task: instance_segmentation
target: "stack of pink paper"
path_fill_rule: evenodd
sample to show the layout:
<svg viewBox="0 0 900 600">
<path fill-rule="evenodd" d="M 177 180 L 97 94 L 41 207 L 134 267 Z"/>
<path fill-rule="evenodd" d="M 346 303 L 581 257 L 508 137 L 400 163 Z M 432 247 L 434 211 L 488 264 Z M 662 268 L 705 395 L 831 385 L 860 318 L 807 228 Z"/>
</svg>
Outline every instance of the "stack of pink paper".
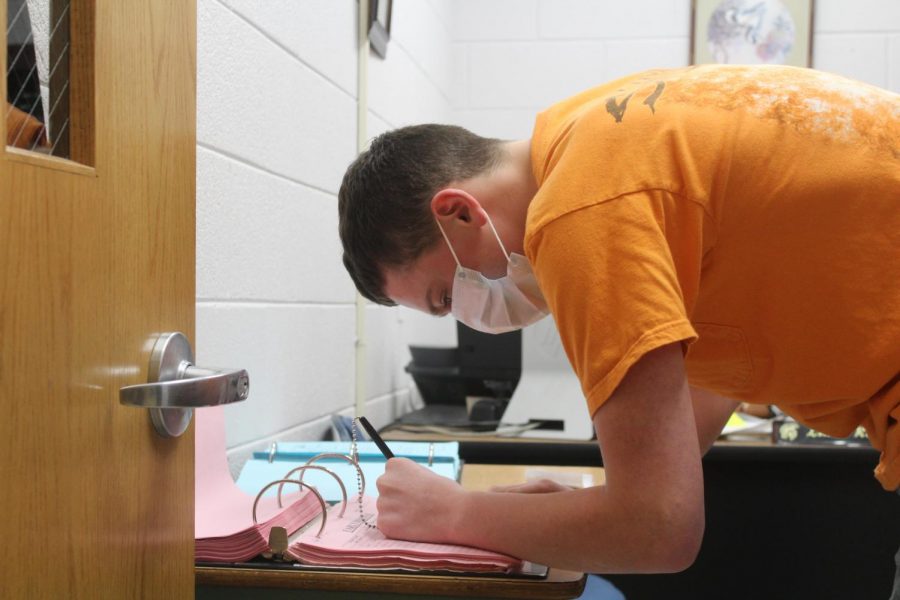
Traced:
<svg viewBox="0 0 900 600">
<path fill-rule="evenodd" d="M 307 490 L 283 495 L 284 508 L 279 508 L 275 497 L 262 497 L 257 506 L 258 525 L 253 523 L 253 504 L 256 497 L 246 494 L 237 487 L 229 472 L 225 450 L 224 415 L 222 407 L 196 410 L 195 473 L 195 560 L 215 562 L 239 562 L 248 560 L 269 549 L 268 541 L 270 529 L 275 526 L 284 527 L 289 536 L 322 512 L 318 497 Z M 286 483 L 285 491 L 297 487 Z"/>
<path fill-rule="evenodd" d="M 521 569 L 523 563 L 519 559 L 487 550 L 457 545 L 422 543 L 388 539 L 379 531 L 363 524 L 357 511 L 347 510 L 343 518 L 338 518 L 339 511 L 332 509 L 329 513 L 322 535 L 317 538 L 318 527 L 312 527 L 289 546 L 288 554 L 301 563 L 322 566 L 341 566 L 371 568 L 388 568 L 510 573 Z M 369 523 L 375 523 L 377 518 L 374 498 L 364 496 L 363 511 Z M 349 502 L 350 507 L 355 507 L 358 503 L 355 498 Z"/>
<path fill-rule="evenodd" d="M 242 497 L 221 495 L 214 506 L 206 505 L 201 519 L 198 511 L 195 524 L 195 560 L 215 562 L 240 562 L 248 560 L 268 550 L 269 532 L 273 526 L 284 527 L 289 536 L 322 512 L 319 501 L 311 492 L 306 491 L 284 498 L 285 508 L 279 509 L 275 498 L 262 498 L 257 509 L 258 515 L 271 515 L 271 518 L 254 525 L 251 518 L 253 498 L 246 496 Z"/>
</svg>

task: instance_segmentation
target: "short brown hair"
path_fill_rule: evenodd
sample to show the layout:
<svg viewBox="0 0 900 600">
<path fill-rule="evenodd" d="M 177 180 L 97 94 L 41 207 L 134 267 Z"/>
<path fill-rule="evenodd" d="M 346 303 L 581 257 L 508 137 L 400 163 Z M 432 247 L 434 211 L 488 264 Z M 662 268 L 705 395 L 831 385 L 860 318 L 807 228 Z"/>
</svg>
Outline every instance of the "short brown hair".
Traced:
<svg viewBox="0 0 900 600">
<path fill-rule="evenodd" d="M 343 248 L 343 262 L 360 293 L 371 301 L 388 306 L 396 305 L 384 292 L 384 268 L 407 268 L 441 236 L 430 211 L 430 202 L 435 193 L 452 182 L 476 176 L 493 168 L 501 156 L 501 141 L 478 136 L 461 127 L 447 125 L 427 124 L 406 127 L 385 133 L 374 139 L 369 147 L 347 168 L 339 193 L 339 230 Z"/>
</svg>

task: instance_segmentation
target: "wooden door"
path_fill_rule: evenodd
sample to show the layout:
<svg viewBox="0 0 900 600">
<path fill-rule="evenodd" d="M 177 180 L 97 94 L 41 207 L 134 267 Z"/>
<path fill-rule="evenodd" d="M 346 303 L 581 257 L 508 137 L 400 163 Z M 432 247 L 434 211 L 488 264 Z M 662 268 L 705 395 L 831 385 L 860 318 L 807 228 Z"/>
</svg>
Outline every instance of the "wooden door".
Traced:
<svg viewBox="0 0 900 600">
<path fill-rule="evenodd" d="M 195 290 L 194 280 L 196 7 L 193 1 L 154 2 L 110 0 L 71 0 L 70 161 L 0 146 L 0 484 L 0 595 L 4 598 L 158 598 L 193 598 L 193 430 L 174 440 L 157 436 L 145 410 L 119 405 L 118 388 L 146 381 L 151 347 L 157 333 L 180 330 L 193 339 Z M 6 42 L 0 45 L 0 64 L 6 64 Z M 8 0 L 0 0 L 2 23 Z"/>
</svg>

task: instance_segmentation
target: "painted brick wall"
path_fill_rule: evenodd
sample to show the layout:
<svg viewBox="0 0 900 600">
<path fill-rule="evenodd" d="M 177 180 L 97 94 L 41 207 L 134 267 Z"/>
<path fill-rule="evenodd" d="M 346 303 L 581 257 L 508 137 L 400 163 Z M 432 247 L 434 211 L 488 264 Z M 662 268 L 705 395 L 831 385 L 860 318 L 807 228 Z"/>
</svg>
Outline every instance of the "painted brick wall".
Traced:
<svg viewBox="0 0 900 600">
<path fill-rule="evenodd" d="M 837 73 L 900 93 L 900 3 L 896 0 L 817 0 L 815 18 L 813 48 L 813 67 Z"/>
<path fill-rule="evenodd" d="M 272 440 L 319 439 L 328 431 L 332 412 L 352 412 L 354 389 L 355 298 L 353 286 L 341 263 L 337 224 L 336 196 L 343 172 L 356 154 L 357 51 L 356 46 L 357 1 L 353 0 L 198 0 L 197 317 L 195 349 L 199 365 L 244 367 L 251 373 L 251 397 L 247 402 L 227 408 L 227 438 L 233 466 Z M 391 40 L 386 61 L 371 55 L 369 66 L 370 135 L 408 123 L 449 120 L 451 77 L 450 13 L 448 0 L 396 0 Z M 370 307 L 367 312 L 369 335 L 367 381 L 368 412 L 376 424 L 391 420 L 411 403 L 410 382 L 404 371 L 410 332 L 419 330 L 400 311 Z"/>
<path fill-rule="evenodd" d="M 513 139 L 529 137 L 535 113 L 553 102 L 591 86 L 636 71 L 657 67 L 674 67 L 688 65 L 691 4 L 689 0 L 631 0 L 625 3 L 608 0 L 457 0 L 453 30 L 454 76 L 454 121 L 484 135 Z M 900 92 L 900 3 L 896 0 L 816 0 L 814 18 L 813 66 Z"/>
</svg>

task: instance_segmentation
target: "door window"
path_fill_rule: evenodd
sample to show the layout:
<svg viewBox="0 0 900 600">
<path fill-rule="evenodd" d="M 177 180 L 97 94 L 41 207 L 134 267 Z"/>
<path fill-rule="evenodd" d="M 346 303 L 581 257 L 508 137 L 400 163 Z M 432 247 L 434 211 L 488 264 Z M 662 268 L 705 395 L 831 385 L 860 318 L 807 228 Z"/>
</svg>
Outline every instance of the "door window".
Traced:
<svg viewBox="0 0 900 600">
<path fill-rule="evenodd" d="M 0 0 L 6 3 L 6 95 L 5 114 L 7 147 L 76 161 L 88 165 L 92 164 L 92 79 L 86 69 L 91 62 L 91 29 L 85 19 L 88 2 L 80 0 Z"/>
</svg>

